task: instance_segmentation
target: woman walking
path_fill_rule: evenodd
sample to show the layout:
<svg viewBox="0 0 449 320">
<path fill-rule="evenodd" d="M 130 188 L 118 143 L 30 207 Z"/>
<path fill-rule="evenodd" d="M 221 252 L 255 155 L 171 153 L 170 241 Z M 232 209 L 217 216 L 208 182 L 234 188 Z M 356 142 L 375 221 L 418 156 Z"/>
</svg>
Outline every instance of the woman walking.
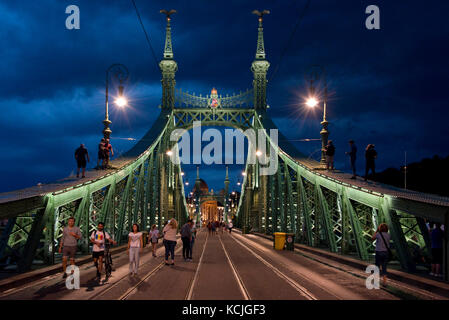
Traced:
<svg viewBox="0 0 449 320">
<path fill-rule="evenodd" d="M 176 237 L 178 225 L 177 221 L 173 218 L 169 222 L 164 228 L 163 230 L 164 238 L 163 242 L 165 247 L 165 265 L 169 265 L 174 265 L 174 252 L 176 244 Z M 170 253 L 171 257 L 171 263 L 169 264 L 168 261 L 168 257 Z"/>
<path fill-rule="evenodd" d="M 152 226 L 149 234 L 151 243 L 152 245 L 152 253 L 153 257 L 156 257 L 156 250 L 158 242 L 159 236 L 159 231 L 156 227 L 156 224 L 153 224 Z"/>
<path fill-rule="evenodd" d="M 139 266 L 140 256 L 141 251 L 142 253 L 143 247 L 143 239 L 142 234 L 139 230 L 138 224 L 133 224 L 132 228 L 132 232 L 130 232 L 128 236 L 129 238 L 128 244 L 129 260 L 129 271 L 131 275 L 137 275 L 137 271 Z"/>
<path fill-rule="evenodd" d="M 375 265 L 379 268 L 383 281 L 384 286 L 387 280 L 387 265 L 390 253 L 390 235 L 388 232 L 388 228 L 387 224 L 383 223 L 379 225 L 377 230 L 372 237 L 372 240 L 376 240 L 375 259 Z"/>
</svg>

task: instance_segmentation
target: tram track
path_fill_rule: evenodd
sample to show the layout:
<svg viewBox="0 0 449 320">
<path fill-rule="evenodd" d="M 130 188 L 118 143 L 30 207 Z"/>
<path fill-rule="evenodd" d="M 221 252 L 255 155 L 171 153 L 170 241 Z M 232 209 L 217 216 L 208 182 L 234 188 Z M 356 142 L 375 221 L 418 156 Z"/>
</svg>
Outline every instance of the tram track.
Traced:
<svg viewBox="0 0 449 320">
<path fill-rule="evenodd" d="M 249 252 L 258 260 L 272 271 L 280 278 L 286 282 L 296 291 L 302 296 L 308 300 L 318 300 L 318 298 L 309 290 L 287 275 L 276 267 L 274 266 L 249 247 L 244 245 L 241 241 L 237 240 L 233 235 L 231 238 L 242 247 Z"/>
</svg>

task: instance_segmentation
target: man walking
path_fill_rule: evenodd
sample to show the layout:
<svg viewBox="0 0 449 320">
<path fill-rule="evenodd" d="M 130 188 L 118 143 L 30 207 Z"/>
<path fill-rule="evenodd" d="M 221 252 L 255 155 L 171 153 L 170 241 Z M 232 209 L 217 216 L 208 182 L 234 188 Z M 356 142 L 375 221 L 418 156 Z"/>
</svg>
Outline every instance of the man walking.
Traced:
<svg viewBox="0 0 449 320">
<path fill-rule="evenodd" d="M 185 261 L 187 261 L 191 260 L 190 256 L 190 248 L 192 237 L 192 232 L 193 220 L 189 219 L 186 224 L 185 223 L 181 229 L 181 238 L 183 245 L 183 257 Z"/>
<path fill-rule="evenodd" d="M 377 157 L 377 153 L 375 149 L 374 150 L 375 146 L 374 144 L 368 144 L 368 146 L 366 148 L 365 154 L 366 162 L 365 175 L 364 180 L 367 181 L 367 178 L 369 170 L 371 169 L 373 176 L 375 175 L 375 160 Z"/>
<path fill-rule="evenodd" d="M 117 244 L 112 239 L 108 233 L 104 231 L 104 223 L 100 222 L 98 225 L 97 231 L 93 231 L 90 239 L 93 244 L 93 255 L 92 255 L 94 263 L 97 269 L 97 274 L 96 278 L 99 282 L 101 279 L 101 274 L 103 265 L 103 261 L 105 246 L 105 242 L 106 240 L 114 244 Z"/>
<path fill-rule="evenodd" d="M 63 279 L 67 278 L 66 269 L 68 256 L 70 259 L 70 264 L 75 266 L 75 256 L 77 249 L 77 242 L 81 237 L 81 232 L 79 228 L 75 226 L 75 220 L 73 216 L 68 219 L 68 226 L 64 227 L 62 236 L 58 252 L 63 254 L 62 260 L 63 274 Z"/>
<path fill-rule="evenodd" d="M 79 178 L 80 167 L 81 169 L 82 167 L 82 178 L 85 178 L 86 158 L 87 156 L 87 162 L 90 162 L 89 155 L 87 150 L 84 145 L 85 144 L 81 144 L 79 148 L 75 150 L 75 158 L 77 162 L 77 178 Z"/>
<path fill-rule="evenodd" d="M 111 140 L 107 139 L 105 141 L 104 151 L 105 150 L 104 168 L 104 169 L 108 169 L 109 168 L 109 164 L 110 158 L 114 156 L 114 152 L 112 146 L 109 141 Z"/>
<path fill-rule="evenodd" d="M 97 165 L 96 169 L 99 169 L 104 168 L 105 148 L 105 140 L 106 139 L 102 138 L 98 146 L 98 156 Z M 101 168 L 100 165 L 100 161 L 101 163 Z"/>
<path fill-rule="evenodd" d="M 232 221 L 233 220 L 229 221 L 228 226 L 229 232 L 231 235 L 232 231 L 233 225 Z"/>
<path fill-rule="evenodd" d="M 329 140 L 327 145 L 324 149 L 326 157 L 326 168 L 328 171 L 330 166 L 331 170 L 334 170 L 334 163 L 335 147 L 332 140 Z"/>
<path fill-rule="evenodd" d="M 349 141 L 350 151 L 345 153 L 350 156 L 351 166 L 351 168 L 353 175 L 351 178 L 352 179 L 356 179 L 356 158 L 357 148 L 353 140 L 351 140 Z"/>
</svg>

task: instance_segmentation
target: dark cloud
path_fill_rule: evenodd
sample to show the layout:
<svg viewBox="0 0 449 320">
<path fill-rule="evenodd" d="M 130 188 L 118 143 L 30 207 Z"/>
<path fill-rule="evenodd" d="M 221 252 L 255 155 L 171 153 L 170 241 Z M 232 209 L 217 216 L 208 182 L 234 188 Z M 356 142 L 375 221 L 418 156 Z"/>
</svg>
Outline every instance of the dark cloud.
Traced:
<svg viewBox="0 0 449 320">
<path fill-rule="evenodd" d="M 269 9 L 272 13 L 264 19 L 265 46 L 270 63 L 268 97 L 270 114 L 288 139 L 319 138 L 321 113 L 305 112 L 300 98 L 308 93 L 303 73 L 311 63 L 326 66 L 330 97 L 328 113 L 331 136 L 337 147 L 337 165 L 348 170 L 349 165 L 343 155 L 349 138 L 355 139 L 359 147 L 359 168 L 363 159 L 361 151 L 367 143 L 375 143 L 379 153 L 378 168 L 401 165 L 405 149 L 411 161 L 439 154 L 446 157 L 449 130 L 446 123 L 448 115 L 447 100 L 449 41 L 449 26 L 446 22 L 449 3 L 437 0 L 421 1 L 377 1 L 381 11 L 381 30 L 369 31 L 365 28 L 365 9 L 372 1 L 313 1 L 292 40 L 288 42 L 299 14 L 307 0 L 263 1 L 151 1 L 135 0 L 159 60 L 162 56 L 165 27 L 164 18 L 158 11 L 163 8 L 174 8 L 179 11 L 172 19 L 174 55 L 179 67 L 176 77 L 177 87 L 207 95 L 214 86 L 223 94 L 244 90 L 252 86 L 250 67 L 256 50 L 257 20 L 250 12 L 254 9 Z M 105 71 L 110 64 L 120 62 L 128 67 L 131 74 L 125 91 L 132 99 L 132 108 L 124 112 L 111 108 L 113 136 L 117 138 L 141 138 L 156 119 L 160 102 L 160 73 L 143 34 L 131 1 L 43 0 L 37 1 L 5 1 L 0 4 L 0 73 L 2 77 L 0 88 L 0 142 L 4 150 L 0 155 L 2 180 L 0 192 L 60 178 L 73 171 L 73 149 L 83 141 L 93 151 L 101 132 L 104 113 L 104 95 Z M 81 30 L 65 30 L 65 7 L 72 4 L 79 5 L 81 12 Z M 202 168 L 215 191 L 223 187 L 224 167 Z M 310 157 L 319 157 L 319 142 L 292 142 Z M 129 140 L 117 139 L 113 142 L 118 150 L 125 151 L 133 145 Z M 242 168 L 237 166 L 230 171 L 235 181 Z M 195 176 L 194 167 L 185 169 L 189 177 Z M 288 50 L 281 54 L 288 43 Z"/>
</svg>

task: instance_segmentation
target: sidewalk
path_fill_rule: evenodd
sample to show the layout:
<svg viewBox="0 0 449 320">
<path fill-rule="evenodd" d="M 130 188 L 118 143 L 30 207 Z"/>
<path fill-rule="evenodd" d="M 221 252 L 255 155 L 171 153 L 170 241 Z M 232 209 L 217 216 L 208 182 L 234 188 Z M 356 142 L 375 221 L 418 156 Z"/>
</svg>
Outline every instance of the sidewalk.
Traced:
<svg viewBox="0 0 449 320">
<path fill-rule="evenodd" d="M 56 264 L 50 266 L 41 268 L 13 276 L 7 278 L 0 281 L 0 292 L 3 292 L 12 288 L 17 287 L 30 282 L 41 279 L 48 276 L 58 273 L 62 273 L 62 264 Z M 78 266 L 83 265 L 87 263 L 93 263 L 92 254 L 84 255 L 76 259 L 76 265 Z M 126 250 L 127 245 L 122 245 L 122 246 L 110 249 L 111 254 L 113 255 L 117 254 Z"/>
<path fill-rule="evenodd" d="M 418 275 L 396 270 L 389 269 L 389 278 L 421 289 L 427 291 L 443 296 L 449 297 L 449 283 L 442 281 L 424 278 Z M 341 255 L 337 253 L 333 253 L 322 249 L 311 247 L 301 244 L 295 243 L 295 248 L 302 252 L 306 252 L 332 260 L 342 264 L 347 265 L 362 270 L 366 270 L 366 267 L 372 263 L 359 260 L 346 256 Z M 273 240 L 273 236 L 254 232 L 252 234 L 253 234 L 266 239 Z"/>
</svg>

